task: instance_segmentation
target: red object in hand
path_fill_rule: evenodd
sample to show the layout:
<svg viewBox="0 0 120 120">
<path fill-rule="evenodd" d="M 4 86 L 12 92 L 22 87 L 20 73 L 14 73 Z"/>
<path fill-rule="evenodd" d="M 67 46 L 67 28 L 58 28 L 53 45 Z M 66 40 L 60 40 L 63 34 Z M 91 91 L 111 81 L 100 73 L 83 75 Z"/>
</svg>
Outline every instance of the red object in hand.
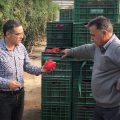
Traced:
<svg viewBox="0 0 120 120">
<path fill-rule="evenodd" d="M 44 69 L 45 69 L 50 72 L 50 71 L 54 70 L 52 69 L 56 67 L 56 62 L 55 62 L 52 60 L 46 60 L 46 62 L 44 64 Z"/>
</svg>

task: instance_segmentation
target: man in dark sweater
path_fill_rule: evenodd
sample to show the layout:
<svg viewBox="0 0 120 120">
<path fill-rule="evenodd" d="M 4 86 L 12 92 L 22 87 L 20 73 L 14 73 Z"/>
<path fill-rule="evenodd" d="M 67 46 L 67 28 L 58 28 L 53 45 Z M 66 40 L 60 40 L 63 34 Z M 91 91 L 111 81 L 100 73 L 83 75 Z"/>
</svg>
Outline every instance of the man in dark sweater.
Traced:
<svg viewBox="0 0 120 120">
<path fill-rule="evenodd" d="M 91 37 L 91 38 L 94 42 L 95 43 L 82 45 L 81 46 L 69 49 L 65 49 L 64 52 L 63 58 L 67 56 L 70 56 L 75 57 L 81 59 L 93 59 L 94 63 L 93 67 L 92 76 L 91 85 L 93 96 L 96 102 L 96 107 L 94 116 L 94 120 L 120 120 L 120 41 L 116 35 L 114 34 L 113 33 L 113 26 L 110 20 L 107 18 L 103 16 L 99 16 L 88 22 L 89 23 L 85 26 L 89 29 Z"/>
</svg>

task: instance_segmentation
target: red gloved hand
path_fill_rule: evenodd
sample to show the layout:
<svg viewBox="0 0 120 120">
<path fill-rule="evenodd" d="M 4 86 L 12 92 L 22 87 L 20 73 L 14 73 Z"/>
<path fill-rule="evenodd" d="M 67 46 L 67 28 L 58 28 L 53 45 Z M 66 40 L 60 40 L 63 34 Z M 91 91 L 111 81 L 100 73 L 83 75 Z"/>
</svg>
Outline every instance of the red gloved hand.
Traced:
<svg viewBox="0 0 120 120">
<path fill-rule="evenodd" d="M 52 60 L 46 60 L 46 61 L 43 66 L 44 66 L 44 70 L 45 69 L 49 72 L 53 70 L 56 66 L 56 62 L 55 62 Z"/>
</svg>

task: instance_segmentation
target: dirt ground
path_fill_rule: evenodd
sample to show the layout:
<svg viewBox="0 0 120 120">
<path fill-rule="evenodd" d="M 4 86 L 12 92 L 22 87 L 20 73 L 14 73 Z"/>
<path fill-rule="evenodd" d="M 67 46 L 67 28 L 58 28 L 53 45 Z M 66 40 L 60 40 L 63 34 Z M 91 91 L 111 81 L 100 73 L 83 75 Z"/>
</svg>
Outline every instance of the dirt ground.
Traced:
<svg viewBox="0 0 120 120">
<path fill-rule="evenodd" d="M 23 117 L 23 120 L 40 120 L 40 113 L 41 105 L 40 107 L 41 103 L 41 76 L 37 76 L 28 74 L 29 73 L 24 73 L 25 85 L 25 105 Z M 31 63 L 38 66 L 42 66 L 41 65 L 40 57 L 34 57 L 31 59 Z"/>
</svg>

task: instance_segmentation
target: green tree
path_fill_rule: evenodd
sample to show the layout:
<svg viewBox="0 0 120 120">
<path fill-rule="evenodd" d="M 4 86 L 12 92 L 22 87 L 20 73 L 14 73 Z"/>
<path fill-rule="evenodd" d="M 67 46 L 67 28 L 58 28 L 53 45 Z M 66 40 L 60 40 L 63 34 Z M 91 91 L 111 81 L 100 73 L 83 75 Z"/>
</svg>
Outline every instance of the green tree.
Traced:
<svg viewBox="0 0 120 120">
<path fill-rule="evenodd" d="M 33 9 L 32 13 L 31 20 L 30 24 L 31 23 L 27 31 L 29 30 L 29 33 L 32 33 L 28 35 L 27 33 L 26 39 L 27 37 L 29 40 L 29 36 L 31 39 L 30 41 L 28 40 L 25 41 L 29 41 L 29 44 L 35 45 L 35 43 L 40 44 L 40 42 L 44 40 L 45 36 L 47 22 L 50 21 L 54 21 L 56 19 L 56 15 L 58 14 L 56 14 L 59 9 L 59 6 L 56 4 L 51 1 L 53 0 L 33 0 L 33 7 L 32 11 Z"/>
</svg>

